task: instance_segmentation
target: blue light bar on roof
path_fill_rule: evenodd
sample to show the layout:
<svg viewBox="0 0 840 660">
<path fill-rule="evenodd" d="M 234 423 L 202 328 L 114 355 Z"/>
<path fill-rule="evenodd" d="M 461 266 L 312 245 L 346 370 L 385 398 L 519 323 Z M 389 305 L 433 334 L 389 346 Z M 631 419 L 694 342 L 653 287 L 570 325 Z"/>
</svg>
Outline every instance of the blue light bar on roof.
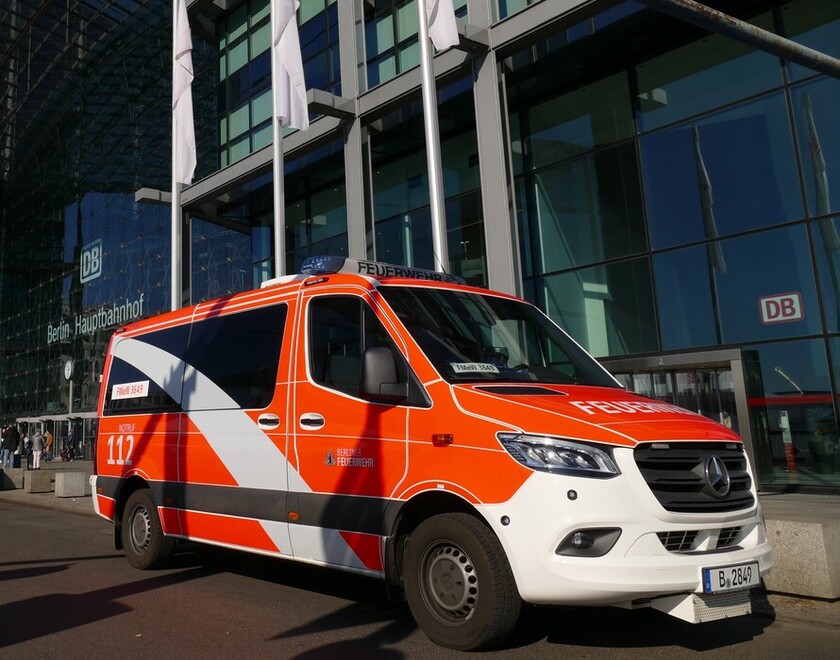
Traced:
<svg viewBox="0 0 840 660">
<path fill-rule="evenodd" d="M 345 263 L 345 258 L 338 256 L 312 256 L 304 260 L 300 270 L 302 274 L 309 275 L 319 275 L 337 273 L 341 271 Z"/>
</svg>

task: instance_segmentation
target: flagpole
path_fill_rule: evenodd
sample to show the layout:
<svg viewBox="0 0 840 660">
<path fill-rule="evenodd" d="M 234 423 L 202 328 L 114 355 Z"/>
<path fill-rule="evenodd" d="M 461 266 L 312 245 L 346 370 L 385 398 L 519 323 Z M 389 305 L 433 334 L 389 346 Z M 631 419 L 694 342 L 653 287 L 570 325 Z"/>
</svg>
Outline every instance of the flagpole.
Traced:
<svg viewBox="0 0 840 660">
<path fill-rule="evenodd" d="M 273 121 L 273 196 L 274 214 L 273 218 L 274 236 L 274 251 L 275 255 L 274 270 L 274 276 L 279 277 L 285 274 L 285 256 L 286 248 L 284 218 L 285 201 L 284 180 L 284 162 L 282 144 L 282 128 L 279 120 L 275 117 Z"/>
<path fill-rule="evenodd" d="M 426 6 L 428 0 L 416 0 L 417 4 L 418 16 L 423 106 L 431 214 L 432 243 L 435 271 L 447 272 L 449 267 L 448 245 L 446 241 L 446 223 L 443 188 L 442 166 L 435 80 Z"/>
<path fill-rule="evenodd" d="M 173 140 L 172 151 L 172 166 L 171 201 L 171 288 L 170 292 L 171 300 L 171 310 L 175 311 L 181 307 L 182 286 L 181 267 L 182 239 L 181 224 L 182 226 L 180 184 L 176 178 L 177 148 L 177 141 L 174 137 L 177 131 L 177 122 L 173 114 L 172 127 Z"/>
<path fill-rule="evenodd" d="M 180 185 L 177 179 L 178 175 L 178 124 L 176 114 L 173 107 L 172 117 L 171 182 L 171 245 L 170 266 L 171 270 L 170 287 L 170 309 L 174 311 L 180 308 L 182 287 L 181 274 L 181 263 L 180 259 L 182 248 L 181 221 L 181 206 Z M 175 77 L 174 72 L 176 49 L 178 38 L 177 5 L 173 4 L 172 38 L 173 48 L 173 87 L 175 83 Z"/>
<path fill-rule="evenodd" d="M 278 103 L 278 95 L 274 90 L 272 95 L 273 167 L 273 224 L 274 234 L 273 238 L 274 256 L 274 277 L 280 277 L 285 274 L 285 232 L 284 219 L 285 202 L 283 149 L 282 140 L 283 130 Z M 271 81 L 272 89 L 277 91 L 281 83 L 280 76 L 274 61 L 274 57 L 272 53 Z M 277 35 L 277 11 L 271 10 L 271 35 Z"/>
<path fill-rule="evenodd" d="M 182 264 L 183 243 L 182 236 L 183 220 L 180 183 L 192 183 L 196 165 L 195 134 L 191 87 L 194 77 L 192 61 L 192 41 L 185 0 L 173 0 L 172 63 L 172 165 L 171 202 L 171 310 L 180 309 L 183 299 Z"/>
</svg>

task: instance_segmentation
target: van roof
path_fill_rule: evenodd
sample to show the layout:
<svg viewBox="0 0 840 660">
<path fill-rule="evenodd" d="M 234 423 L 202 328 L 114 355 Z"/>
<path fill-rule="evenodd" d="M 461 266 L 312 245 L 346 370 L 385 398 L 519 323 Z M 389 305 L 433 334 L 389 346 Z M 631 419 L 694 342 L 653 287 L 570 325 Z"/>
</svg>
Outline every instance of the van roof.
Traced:
<svg viewBox="0 0 840 660">
<path fill-rule="evenodd" d="M 311 257 L 304 261 L 299 273 L 286 275 L 264 281 L 258 289 L 247 290 L 213 299 L 201 301 L 172 311 L 166 311 L 128 323 L 115 329 L 115 335 L 131 331 L 147 332 L 151 327 L 161 327 L 182 322 L 185 317 L 193 317 L 197 312 L 200 316 L 211 309 L 220 310 L 220 301 L 225 301 L 222 306 L 226 307 L 231 302 L 236 309 L 239 305 L 249 305 L 262 298 L 261 292 L 270 293 L 266 290 L 277 287 L 277 294 L 284 294 L 282 285 L 292 285 L 306 281 L 316 283 L 310 278 L 335 274 L 360 276 L 369 280 L 383 280 L 389 278 L 401 278 L 432 283 L 454 284 L 471 288 L 462 278 L 445 273 L 422 269 L 343 257 Z M 492 293 L 502 296 L 508 295 L 497 292 Z"/>
<path fill-rule="evenodd" d="M 302 276 L 320 275 L 342 273 L 360 275 L 377 279 L 389 277 L 394 277 L 465 284 L 465 280 L 447 273 L 405 266 L 389 264 L 338 256 L 317 256 L 307 258 L 302 265 L 299 274 L 288 275 L 268 280 L 262 283 L 261 288 L 265 288 L 291 282 Z"/>
</svg>

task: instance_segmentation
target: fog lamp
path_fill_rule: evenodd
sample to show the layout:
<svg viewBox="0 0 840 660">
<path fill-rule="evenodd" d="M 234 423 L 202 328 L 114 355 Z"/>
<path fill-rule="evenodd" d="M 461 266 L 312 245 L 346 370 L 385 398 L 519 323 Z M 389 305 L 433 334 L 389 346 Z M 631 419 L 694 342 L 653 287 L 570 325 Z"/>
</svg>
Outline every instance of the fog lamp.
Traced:
<svg viewBox="0 0 840 660">
<path fill-rule="evenodd" d="M 558 546 L 554 553 L 563 556 L 592 557 L 599 557 L 609 553 L 621 535 L 621 528 L 592 528 L 590 529 L 579 529 L 569 534 Z"/>
</svg>

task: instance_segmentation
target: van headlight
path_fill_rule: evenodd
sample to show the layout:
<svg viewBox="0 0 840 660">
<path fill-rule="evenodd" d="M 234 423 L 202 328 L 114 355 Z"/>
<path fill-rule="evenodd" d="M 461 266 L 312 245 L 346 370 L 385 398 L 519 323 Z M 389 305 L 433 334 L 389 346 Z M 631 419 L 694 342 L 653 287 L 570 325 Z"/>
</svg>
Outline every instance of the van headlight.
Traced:
<svg viewBox="0 0 840 660">
<path fill-rule="evenodd" d="M 574 476 L 602 478 L 610 478 L 621 473 L 609 452 L 597 447 L 560 438 L 514 433 L 498 433 L 497 436 L 502 445 L 514 459 L 530 469 Z"/>
</svg>

